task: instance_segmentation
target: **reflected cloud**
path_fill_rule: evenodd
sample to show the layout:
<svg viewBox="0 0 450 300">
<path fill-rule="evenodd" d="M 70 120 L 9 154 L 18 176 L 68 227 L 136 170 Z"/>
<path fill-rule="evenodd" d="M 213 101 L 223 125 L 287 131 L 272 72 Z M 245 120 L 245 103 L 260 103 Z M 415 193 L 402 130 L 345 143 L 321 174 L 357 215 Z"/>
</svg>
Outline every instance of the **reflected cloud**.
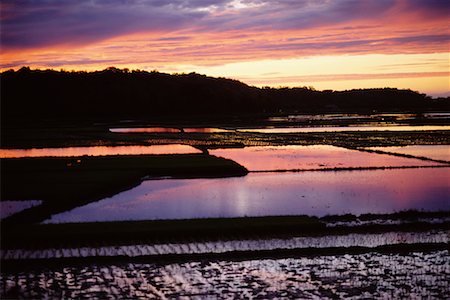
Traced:
<svg viewBox="0 0 450 300">
<path fill-rule="evenodd" d="M 47 148 L 31 149 L 0 149 L 0 158 L 10 158 L 33 157 L 61 157 L 92 156 L 124 155 L 149 155 L 172 154 L 190 154 L 201 153 L 201 151 L 190 146 L 179 144 L 173 144 L 169 145 L 134 146 L 106 146 L 84 147 Z"/>
<path fill-rule="evenodd" d="M 212 179 L 170 179 L 145 181 L 137 187 L 109 198 L 53 216 L 44 223 L 167 219 L 209 218 L 228 217 L 298 215 L 324 216 L 349 213 L 357 215 L 367 213 L 388 213 L 412 209 L 428 211 L 448 210 L 449 204 L 448 196 L 450 187 L 447 179 L 449 175 L 450 168 L 430 168 L 420 169 L 324 172 L 276 173 L 251 173 L 245 177 Z"/>
<path fill-rule="evenodd" d="M 229 149 L 221 149 L 209 150 L 209 154 L 233 160 L 242 165 L 250 171 L 301 170 L 330 169 L 336 168 L 381 167 L 420 166 L 440 165 L 437 163 L 408 158 L 364 152 L 326 145 L 316 145 L 312 146 L 260 146 Z"/>
</svg>

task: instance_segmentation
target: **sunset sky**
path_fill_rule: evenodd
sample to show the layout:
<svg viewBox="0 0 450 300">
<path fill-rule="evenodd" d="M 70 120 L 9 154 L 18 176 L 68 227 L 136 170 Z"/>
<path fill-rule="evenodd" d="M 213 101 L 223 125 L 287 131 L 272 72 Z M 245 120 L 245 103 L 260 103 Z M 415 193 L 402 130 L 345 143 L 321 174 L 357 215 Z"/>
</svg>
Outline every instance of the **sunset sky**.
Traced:
<svg viewBox="0 0 450 300">
<path fill-rule="evenodd" d="M 238 79 L 250 85 L 263 86 L 313 86 L 317 89 L 344 89 L 372 87 L 389 87 L 408 88 L 435 96 L 450 95 L 450 0 L 203 0 L 112 0 L 106 1 L 2 0 L 0 4 L 1 14 L 1 44 L 0 70 L 20 68 L 25 65 L 34 68 L 47 68 L 73 70 L 97 70 L 112 66 L 131 69 L 154 70 L 171 73 L 193 72 Z"/>
</svg>

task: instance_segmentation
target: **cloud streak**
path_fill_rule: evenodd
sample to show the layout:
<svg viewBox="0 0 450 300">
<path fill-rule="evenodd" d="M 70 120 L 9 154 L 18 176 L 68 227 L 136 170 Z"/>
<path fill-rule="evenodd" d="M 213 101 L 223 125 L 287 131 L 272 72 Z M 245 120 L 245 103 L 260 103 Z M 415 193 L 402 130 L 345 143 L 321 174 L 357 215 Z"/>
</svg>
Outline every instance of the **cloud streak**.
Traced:
<svg viewBox="0 0 450 300">
<path fill-rule="evenodd" d="M 151 6 L 135 1 L 130 5 L 125 1 L 98 2 L 92 1 L 44 1 L 40 2 L 32 1 L 8 1 L 2 4 L 2 46 L 6 49 L 37 48 L 55 45 L 83 45 L 118 36 L 139 32 L 154 31 L 165 32 L 182 27 L 193 20 L 203 17 L 204 13 L 192 11 L 178 11 L 167 5 L 159 5 Z"/>
<path fill-rule="evenodd" d="M 307 30 L 345 25 L 362 24 L 386 27 L 384 23 L 388 21 L 398 23 L 413 13 L 417 22 L 423 22 L 431 16 L 446 23 L 450 9 L 447 1 L 389 0 L 380 0 L 374 1 L 362 0 L 314 1 L 309 0 L 289 1 L 278 1 L 256 0 L 251 1 L 223 0 L 175 0 L 167 1 L 157 0 L 149 1 L 127 0 L 95 1 L 68 1 L 46 0 L 42 1 L 22 0 L 6 0 L 1 3 L 1 25 L 2 46 L 3 50 L 48 47 L 58 45 L 87 45 L 107 39 L 139 33 L 171 33 L 181 31 L 192 34 L 213 33 L 226 33 L 232 31 L 250 32 L 254 35 L 267 31 L 300 33 Z M 448 29 L 444 24 L 441 32 Z M 347 32 L 353 31 L 350 26 L 348 30 L 342 29 Z"/>
<path fill-rule="evenodd" d="M 271 76 L 263 78 L 259 77 L 248 77 L 244 79 L 255 84 L 260 84 L 268 81 L 268 79 L 278 82 L 290 82 L 294 81 L 303 82 L 342 81 L 355 80 L 373 80 L 377 79 L 410 78 L 419 78 L 442 77 L 446 77 L 450 76 L 450 72 L 422 72 L 418 73 L 377 73 L 355 74 L 328 74 L 304 76 Z"/>
<path fill-rule="evenodd" d="M 373 54 L 403 55 L 449 53 L 450 29 L 448 22 L 450 11 L 450 2 L 443 0 L 201 0 L 86 0 L 70 1 L 48 0 L 1 0 L 0 5 L 0 69 L 17 68 L 23 66 L 92 70 L 111 66 L 150 69 L 181 72 L 236 63 L 292 59 L 322 56 L 349 56 Z M 418 65 L 411 71 L 415 62 L 411 60 L 409 68 L 383 66 L 383 73 L 395 75 L 358 75 L 354 71 L 340 77 L 316 77 L 315 81 L 366 79 L 371 76 L 376 79 L 387 79 L 420 74 L 433 78 L 443 69 L 424 69 L 426 65 Z M 294 80 L 288 76 L 283 76 L 283 71 L 269 69 L 264 72 L 279 72 L 280 76 L 274 80 Z M 303 75 L 297 79 L 307 79 Z"/>
</svg>

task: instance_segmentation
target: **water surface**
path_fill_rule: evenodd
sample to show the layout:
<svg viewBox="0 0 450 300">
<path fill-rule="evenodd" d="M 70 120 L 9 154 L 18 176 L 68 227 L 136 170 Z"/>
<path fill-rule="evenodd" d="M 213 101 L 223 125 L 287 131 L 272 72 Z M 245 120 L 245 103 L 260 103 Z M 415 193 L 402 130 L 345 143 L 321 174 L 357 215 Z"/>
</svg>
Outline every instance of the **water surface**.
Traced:
<svg viewBox="0 0 450 300">
<path fill-rule="evenodd" d="M 230 132 L 230 130 L 218 128 L 211 128 L 199 127 L 197 128 L 183 128 L 183 131 L 187 133 L 217 133 Z"/>
<path fill-rule="evenodd" d="M 446 161 L 450 161 L 450 145 L 409 145 L 407 146 L 399 146 L 377 147 L 372 147 L 366 148 L 372 150 L 377 150 L 386 152 L 404 154 L 416 156 L 424 157 L 432 159 Z"/>
<path fill-rule="evenodd" d="M 370 233 L 361 234 L 353 233 L 342 235 L 334 235 L 315 237 L 298 237 L 275 239 L 245 239 L 220 241 L 185 241 L 181 240 L 175 243 L 167 243 L 103 246 L 88 246 L 68 248 L 22 249 L 9 249 L 2 251 L 0 255 L 2 260 L 44 259 L 65 258 L 96 257 L 113 257 L 117 256 L 128 257 L 163 255 L 178 255 L 224 253 L 246 251 L 269 251 L 285 249 L 298 249 L 315 248 L 319 251 L 324 248 L 355 247 L 364 247 L 373 248 L 384 245 L 430 243 L 446 243 L 450 242 L 450 237 L 446 230 L 436 230 L 429 232 L 402 232 Z"/>
<path fill-rule="evenodd" d="M 52 216 L 46 223 L 133 220 L 178 219 L 261 216 L 296 215 L 324 216 L 350 213 L 357 215 L 368 213 L 389 213 L 412 209 L 431 211 L 449 210 L 450 206 L 450 168 L 427 168 L 423 169 L 402 169 L 359 171 L 324 171 L 289 173 L 251 173 L 244 177 L 208 179 L 169 179 L 145 181 L 137 187 L 109 198 L 77 208 L 71 211 Z"/>
<path fill-rule="evenodd" d="M 444 130 L 450 130 L 450 126 L 444 125 L 432 125 L 420 126 L 398 125 L 390 125 L 386 126 L 344 126 L 302 127 L 275 127 L 253 128 L 242 128 L 237 131 L 243 132 L 266 133 L 303 133 L 326 132 L 338 132 L 361 131 L 421 131 Z"/>
<path fill-rule="evenodd" d="M 139 127 L 134 128 L 111 128 L 110 131 L 117 133 L 179 133 L 183 132 L 188 133 L 218 133 L 229 132 L 230 130 L 223 129 L 219 128 L 199 127 L 193 128 L 184 128 L 180 129 L 176 128 L 154 127 Z"/>
<path fill-rule="evenodd" d="M 142 128 L 113 128 L 109 129 L 110 132 L 119 133 L 180 133 L 181 131 L 180 129 L 176 128 L 156 127 L 146 127 Z"/>
<path fill-rule="evenodd" d="M 324 114 L 302 115 L 293 115 L 277 117 L 271 117 L 266 120 L 273 122 L 294 122 L 323 120 L 332 121 L 359 120 L 358 121 L 368 120 L 366 121 L 379 121 L 392 120 L 396 121 L 405 120 L 422 120 L 423 118 L 428 119 L 434 120 L 439 119 L 450 119 L 450 113 L 442 112 L 431 112 L 433 113 L 415 114 L 408 114 L 396 113 L 374 114 L 370 115 L 362 114 Z"/>
<path fill-rule="evenodd" d="M 313 145 L 309 146 L 260 146 L 240 148 L 233 148 L 209 150 L 209 154 L 233 160 L 242 165 L 251 171 L 297 170 L 326 169 L 332 168 L 381 167 L 418 166 L 423 166 L 440 165 L 434 162 L 420 160 L 411 158 L 397 157 L 386 154 L 381 154 L 365 152 L 327 145 Z"/>
<path fill-rule="evenodd" d="M 201 151 L 191 146 L 179 144 L 172 144 L 168 145 L 135 146 L 105 146 L 83 147 L 44 148 L 24 149 L 0 149 L 0 158 L 10 158 L 33 157 L 61 157 L 92 156 L 124 155 L 136 155 L 181 154 L 190 154 L 201 153 Z"/>
<path fill-rule="evenodd" d="M 0 202 L 0 219 L 3 219 L 26 209 L 42 204 L 42 200 L 28 200 L 18 201 L 6 200 Z"/>
<path fill-rule="evenodd" d="M 450 292 L 448 277 L 450 266 L 450 256 L 448 250 L 443 251 L 403 253 L 399 254 L 374 252 L 361 254 L 332 255 L 275 259 L 193 261 L 180 263 L 152 264 L 130 262 L 111 264 L 68 265 L 62 262 L 56 266 L 18 272 L 10 274 L 2 274 L 0 281 L 0 297 L 7 299 L 348 299 L 420 299 L 424 298 L 437 299 L 447 299 Z"/>
</svg>

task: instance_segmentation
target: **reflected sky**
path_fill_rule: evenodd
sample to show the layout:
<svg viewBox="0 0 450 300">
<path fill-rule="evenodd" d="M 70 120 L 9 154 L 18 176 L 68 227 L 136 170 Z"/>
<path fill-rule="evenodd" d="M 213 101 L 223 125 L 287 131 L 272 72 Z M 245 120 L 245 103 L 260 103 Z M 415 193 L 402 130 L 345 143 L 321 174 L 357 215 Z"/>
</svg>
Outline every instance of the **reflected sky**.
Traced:
<svg viewBox="0 0 450 300">
<path fill-rule="evenodd" d="M 386 118 L 397 120 L 410 120 L 422 118 L 431 119 L 450 119 L 450 113 L 439 112 L 437 113 L 409 114 L 398 113 L 376 114 L 369 115 L 359 114 L 325 114 L 303 115 L 293 115 L 278 117 L 270 117 L 266 120 L 273 122 L 291 122 L 308 121 L 327 120 L 331 121 L 336 120 L 360 120 L 365 119 L 382 120 Z"/>
<path fill-rule="evenodd" d="M 179 133 L 183 132 L 188 133 L 214 133 L 229 132 L 230 130 L 223 129 L 219 128 L 210 128 L 206 127 L 190 128 L 176 129 L 178 128 L 155 127 L 138 127 L 134 128 L 111 128 L 109 132 L 120 133 Z"/>
<path fill-rule="evenodd" d="M 360 171 L 277 173 L 251 173 L 244 177 L 211 179 L 169 179 L 145 181 L 137 187 L 109 198 L 77 208 L 71 211 L 52 216 L 46 223 L 102 221 L 168 219 L 181 219 L 215 217 L 232 217 L 286 215 L 302 215 L 323 216 L 329 214 L 339 214 L 388 213 L 411 209 L 430 211 L 448 210 L 450 206 L 450 168 L 427 168 L 425 169 L 403 169 Z"/>
<path fill-rule="evenodd" d="M 176 128 L 156 127 L 146 127 L 142 128 L 113 128 L 109 129 L 110 132 L 117 133 L 180 133 L 181 131 L 182 130 Z"/>
<path fill-rule="evenodd" d="M 176 144 L 169 145 L 134 146 L 107 146 L 85 147 L 76 147 L 29 149 L 0 149 L 0 158 L 10 158 L 33 157 L 63 157 L 82 156 L 86 155 L 91 156 L 126 155 L 176 154 L 190 154 L 201 153 L 201 151 L 188 145 Z"/>
<path fill-rule="evenodd" d="M 295 170 L 304 170 L 334 168 L 377 167 L 420 166 L 440 165 L 438 163 L 409 158 L 397 157 L 385 154 L 379 154 L 347 149 L 328 145 L 313 145 L 309 146 L 263 146 L 227 149 L 223 149 L 209 150 L 210 154 L 233 160 L 242 165 L 251 171 Z"/>
<path fill-rule="evenodd" d="M 30 200 L 14 201 L 7 200 L 3 201 L 0 201 L 0 219 L 3 219 L 19 212 L 26 209 L 42 204 L 42 200 Z"/>
<path fill-rule="evenodd" d="M 391 125 L 387 126 L 340 126 L 332 127 L 334 126 L 316 127 L 274 127 L 256 128 L 238 129 L 238 131 L 244 132 L 267 133 L 303 133 L 326 132 L 337 132 L 360 131 L 419 131 L 442 130 L 450 130 L 450 126 L 444 125 L 410 126 L 406 125 Z"/>
<path fill-rule="evenodd" d="M 429 158 L 437 160 L 450 161 L 450 145 L 410 145 L 406 146 L 401 146 L 397 147 L 393 146 L 385 147 L 371 147 L 366 149 L 385 151 L 386 152 L 404 154 L 416 156 L 420 156 Z"/>
<path fill-rule="evenodd" d="M 184 132 L 189 133 L 214 133 L 229 132 L 230 130 L 223 129 L 219 128 L 211 128 L 200 127 L 196 128 L 183 128 Z"/>
</svg>

